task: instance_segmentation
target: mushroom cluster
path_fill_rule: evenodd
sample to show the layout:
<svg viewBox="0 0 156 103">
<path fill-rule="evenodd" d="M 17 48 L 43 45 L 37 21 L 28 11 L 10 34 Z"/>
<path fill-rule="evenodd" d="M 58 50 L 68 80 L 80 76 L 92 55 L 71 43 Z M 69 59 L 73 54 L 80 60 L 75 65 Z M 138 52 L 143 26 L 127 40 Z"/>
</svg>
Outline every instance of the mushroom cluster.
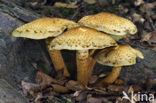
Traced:
<svg viewBox="0 0 156 103">
<path fill-rule="evenodd" d="M 63 69 L 63 73 L 65 77 L 69 77 L 70 75 L 62 57 L 60 50 L 76 50 L 77 76 L 77 80 L 81 83 L 87 86 L 88 84 L 89 79 L 92 73 L 93 68 L 96 61 L 101 64 L 106 65 L 112 66 L 114 67 L 112 73 L 107 77 L 99 83 L 97 85 L 105 83 L 112 83 L 115 81 L 119 74 L 122 66 L 135 64 L 137 56 L 141 58 L 143 58 L 143 56 L 141 52 L 135 49 L 134 49 L 128 45 L 118 45 L 116 41 L 117 41 L 129 35 L 134 35 L 137 31 L 137 29 L 135 25 L 129 20 L 122 17 L 117 16 L 113 14 L 105 12 L 103 12 L 93 15 L 85 16 L 76 23 L 72 21 L 60 18 L 41 18 L 26 24 L 20 27 L 19 27 L 12 32 L 12 36 L 18 37 L 22 37 L 32 39 L 46 39 L 47 50 L 48 50 L 50 56 L 55 68 L 57 72 Z M 94 53 L 98 50 L 98 53 Z"/>
</svg>

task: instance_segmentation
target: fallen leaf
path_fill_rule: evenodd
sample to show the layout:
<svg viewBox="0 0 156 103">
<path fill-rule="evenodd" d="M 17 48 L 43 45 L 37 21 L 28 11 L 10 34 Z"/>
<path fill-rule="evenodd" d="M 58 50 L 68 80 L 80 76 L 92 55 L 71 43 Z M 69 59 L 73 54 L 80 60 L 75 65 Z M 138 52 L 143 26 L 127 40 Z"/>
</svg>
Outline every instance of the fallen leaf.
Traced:
<svg viewBox="0 0 156 103">
<path fill-rule="evenodd" d="M 42 94 L 38 94 L 35 99 L 34 102 L 37 103 L 42 103 L 41 100 L 43 97 L 43 95 Z"/>
<path fill-rule="evenodd" d="M 77 91 L 72 95 L 75 97 L 77 97 L 81 92 L 82 91 Z"/>
<path fill-rule="evenodd" d="M 102 101 L 102 103 L 111 103 L 113 102 L 109 101 L 107 97 L 105 99 L 103 96 Z"/>
<path fill-rule="evenodd" d="M 34 6 L 38 5 L 38 2 L 30 2 L 31 7 L 32 6 Z"/>
<path fill-rule="evenodd" d="M 152 29 L 149 22 L 146 21 L 144 24 L 144 28 L 149 31 L 150 30 L 151 32 Z"/>
<path fill-rule="evenodd" d="M 99 98 L 97 98 L 91 97 L 87 99 L 87 103 L 102 103 L 102 100 Z"/>
<path fill-rule="evenodd" d="M 128 94 L 135 92 L 134 91 L 133 87 L 131 85 L 128 90 Z"/>
<path fill-rule="evenodd" d="M 53 84 L 51 83 L 63 85 L 65 83 L 62 81 L 58 81 L 55 79 L 46 74 L 41 72 L 37 72 L 36 77 L 36 83 L 40 84 L 42 88 L 44 88 L 48 85 Z"/>
<path fill-rule="evenodd" d="M 89 4 L 93 4 L 96 3 L 96 0 L 85 0 L 83 1 Z"/>
<path fill-rule="evenodd" d="M 82 84 L 76 81 L 71 80 L 67 82 L 66 85 L 67 88 L 74 91 L 84 90 L 85 88 Z"/>
<path fill-rule="evenodd" d="M 110 5 L 108 0 L 98 0 L 99 5 L 102 6 L 109 6 Z"/>
<path fill-rule="evenodd" d="M 83 91 L 81 91 L 79 95 L 76 97 L 76 101 L 80 102 L 85 100 L 86 98 L 87 100 L 87 93 Z"/>
<path fill-rule="evenodd" d="M 144 4 L 144 0 L 135 0 L 134 4 L 135 6 L 139 6 L 143 4 Z"/>
<path fill-rule="evenodd" d="M 151 2 L 153 3 L 145 3 L 140 7 L 140 11 L 143 13 L 146 13 L 148 10 L 150 12 L 152 9 L 156 7 L 156 2 Z"/>
<path fill-rule="evenodd" d="M 120 79 L 118 79 L 114 82 L 115 84 L 116 85 L 125 85 L 125 81 Z"/>
<path fill-rule="evenodd" d="M 133 13 L 132 16 L 133 22 L 138 22 L 142 24 L 144 23 L 145 19 L 140 15 L 136 13 Z"/>
<path fill-rule="evenodd" d="M 132 85 L 133 91 L 135 92 L 139 92 L 143 90 L 140 86 L 136 85 Z"/>
<path fill-rule="evenodd" d="M 50 95 L 49 96 L 45 96 L 41 93 L 37 95 L 34 101 L 34 103 L 50 103 L 47 101 L 52 100 L 54 99 L 54 96 Z"/>
<path fill-rule="evenodd" d="M 148 43 L 149 46 L 153 46 L 156 47 L 156 31 L 155 31 L 148 33 L 142 37 L 142 42 L 144 42 Z"/>
<path fill-rule="evenodd" d="M 99 77 L 96 75 L 92 75 L 89 79 L 89 84 L 93 84 L 97 81 Z"/>
<path fill-rule="evenodd" d="M 28 96 L 29 94 L 33 96 L 36 96 L 37 94 L 41 89 L 39 88 L 41 88 L 39 84 L 31 83 L 26 82 L 22 81 L 21 80 L 21 84 L 23 92 L 25 96 Z"/>
<path fill-rule="evenodd" d="M 78 8 L 78 6 L 73 4 L 69 4 L 60 2 L 55 2 L 54 7 L 58 7 L 71 8 Z"/>
<path fill-rule="evenodd" d="M 124 86 L 111 85 L 110 85 L 106 88 L 109 90 L 115 92 L 123 91 L 124 87 Z"/>
<path fill-rule="evenodd" d="M 52 86 L 53 90 L 54 91 L 58 93 L 68 93 L 69 91 L 70 90 L 66 87 L 60 85 L 54 84 L 50 85 Z"/>
</svg>

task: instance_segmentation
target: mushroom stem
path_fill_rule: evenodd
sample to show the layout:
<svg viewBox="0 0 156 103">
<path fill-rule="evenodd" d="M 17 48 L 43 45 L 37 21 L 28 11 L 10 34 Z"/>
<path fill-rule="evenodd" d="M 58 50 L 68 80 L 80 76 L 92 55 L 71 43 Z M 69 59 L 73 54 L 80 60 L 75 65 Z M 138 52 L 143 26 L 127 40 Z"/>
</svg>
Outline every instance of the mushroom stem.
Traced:
<svg viewBox="0 0 156 103">
<path fill-rule="evenodd" d="M 113 67 L 112 72 L 105 78 L 97 84 L 95 85 L 98 86 L 102 86 L 104 84 L 110 84 L 114 82 L 118 77 L 122 68 L 121 66 L 119 67 Z"/>
<path fill-rule="evenodd" d="M 58 50 L 50 50 L 48 49 L 49 54 L 55 68 L 56 72 L 58 72 L 62 70 L 63 70 L 63 74 L 65 77 L 69 77 L 70 75 L 65 64 L 60 51 Z"/>
<path fill-rule="evenodd" d="M 48 47 L 49 43 L 50 45 L 50 40 L 52 39 L 46 39 L 46 43 L 47 49 L 49 53 L 51 59 L 53 63 L 55 69 L 57 73 L 62 70 L 63 70 L 63 75 L 66 77 L 70 77 L 70 73 L 69 73 L 65 64 L 62 56 L 61 51 L 57 50 L 49 50 Z"/>
<path fill-rule="evenodd" d="M 87 86 L 88 82 L 88 78 L 89 80 L 88 75 L 88 57 L 89 55 L 88 50 L 81 50 L 77 51 L 76 55 L 77 69 L 77 80 L 81 83 Z"/>
<path fill-rule="evenodd" d="M 91 77 L 94 66 L 96 64 L 96 60 L 93 58 L 94 52 L 95 54 L 96 49 L 92 49 L 89 53 L 89 58 L 88 71 L 88 77 L 90 80 L 90 76 Z"/>
<path fill-rule="evenodd" d="M 89 57 L 89 61 L 88 70 L 88 78 L 90 78 L 92 74 L 93 69 L 96 62 L 96 61 L 93 57 Z"/>
</svg>

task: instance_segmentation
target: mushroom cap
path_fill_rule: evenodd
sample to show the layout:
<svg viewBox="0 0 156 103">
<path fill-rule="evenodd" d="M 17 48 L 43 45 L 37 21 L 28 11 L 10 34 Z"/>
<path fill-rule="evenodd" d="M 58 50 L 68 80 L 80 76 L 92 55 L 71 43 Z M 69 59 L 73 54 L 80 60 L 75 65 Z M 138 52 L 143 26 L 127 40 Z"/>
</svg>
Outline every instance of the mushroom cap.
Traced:
<svg viewBox="0 0 156 103">
<path fill-rule="evenodd" d="M 72 29 L 71 29 L 67 31 L 55 38 L 50 42 L 49 48 L 50 50 L 53 49 L 59 50 L 63 49 L 74 50 L 80 50 L 97 49 L 101 49 L 106 47 L 115 46 L 117 45 L 116 41 L 112 38 L 106 34 L 103 33 L 91 28 L 85 27 L 77 27 Z"/>
<path fill-rule="evenodd" d="M 82 25 L 92 28 L 96 29 L 97 30 L 102 31 L 109 34 L 116 35 L 120 35 L 135 34 L 137 31 L 137 29 L 135 25 L 129 20 L 119 16 L 109 13 L 105 12 L 103 12 L 93 15 L 86 16 L 82 18 L 77 22 L 81 25 Z"/>
<path fill-rule="evenodd" d="M 38 19 L 26 24 L 21 26 L 17 28 L 12 32 L 12 36 L 19 37 L 23 37 L 33 39 L 44 39 L 50 37 L 54 37 L 62 33 L 66 28 L 70 29 L 70 28 L 78 26 L 78 24 L 72 21 L 60 18 L 50 18 L 46 17 L 48 18 L 42 18 Z"/>
<path fill-rule="evenodd" d="M 118 66 L 123 66 L 132 65 L 136 63 L 136 57 L 139 57 L 143 59 L 144 57 L 142 53 L 138 50 L 135 49 L 128 45 L 119 45 L 116 47 L 109 47 L 104 49 L 95 55 L 95 58 L 97 62 L 104 65 L 117 67 Z"/>
<path fill-rule="evenodd" d="M 122 39 L 127 37 L 127 35 L 111 35 L 110 33 L 110 35 L 114 40 L 118 41 Z"/>
</svg>

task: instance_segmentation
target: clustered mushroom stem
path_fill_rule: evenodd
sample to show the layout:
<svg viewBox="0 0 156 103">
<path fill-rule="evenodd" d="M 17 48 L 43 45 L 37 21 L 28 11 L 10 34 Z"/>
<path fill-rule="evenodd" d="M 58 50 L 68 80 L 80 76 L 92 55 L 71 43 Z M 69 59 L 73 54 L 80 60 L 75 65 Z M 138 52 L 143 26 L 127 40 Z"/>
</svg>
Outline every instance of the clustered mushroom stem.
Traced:
<svg viewBox="0 0 156 103">
<path fill-rule="evenodd" d="M 70 75 L 65 64 L 62 56 L 61 51 L 57 50 L 50 50 L 48 47 L 49 43 L 49 39 L 46 39 L 46 42 L 47 50 L 49 53 L 51 59 L 53 63 L 54 67 L 56 71 L 57 72 L 61 70 L 63 70 L 63 75 L 66 77 L 70 77 Z"/>
<path fill-rule="evenodd" d="M 96 49 L 92 49 L 89 53 L 89 61 L 88 70 L 88 74 L 89 78 L 88 76 L 89 80 L 92 74 L 93 69 L 95 65 L 96 61 L 93 57 L 94 53 L 95 53 Z"/>
<path fill-rule="evenodd" d="M 81 50 L 77 51 L 76 55 L 77 69 L 77 80 L 81 83 L 87 86 L 88 82 L 88 78 L 89 80 L 88 75 L 88 62 L 89 64 L 88 59 L 89 55 L 88 50 Z"/>
<path fill-rule="evenodd" d="M 98 86 L 102 86 L 104 84 L 110 84 L 114 82 L 118 77 L 122 68 L 121 66 L 119 67 L 113 67 L 112 72 L 104 79 L 97 84 L 95 85 Z"/>
<path fill-rule="evenodd" d="M 89 61 L 88 70 L 88 74 L 89 78 L 88 76 L 89 80 L 92 74 L 93 69 L 96 62 L 96 61 L 93 57 L 89 57 Z"/>
<path fill-rule="evenodd" d="M 50 50 L 48 49 L 49 54 L 55 68 L 56 72 L 63 70 L 63 74 L 65 77 L 69 77 L 70 75 L 65 64 L 60 51 L 58 50 Z"/>
</svg>

